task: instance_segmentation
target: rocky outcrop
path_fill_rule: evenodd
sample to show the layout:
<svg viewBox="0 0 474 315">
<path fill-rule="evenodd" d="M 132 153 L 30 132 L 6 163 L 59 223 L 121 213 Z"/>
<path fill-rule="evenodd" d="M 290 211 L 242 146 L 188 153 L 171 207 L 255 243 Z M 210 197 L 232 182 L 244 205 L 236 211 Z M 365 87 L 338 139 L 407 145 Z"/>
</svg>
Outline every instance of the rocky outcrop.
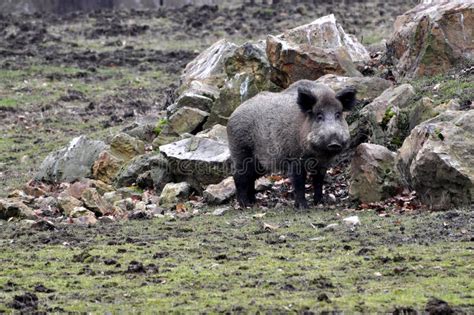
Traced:
<svg viewBox="0 0 474 315">
<path fill-rule="evenodd" d="M 362 143 L 356 149 L 351 164 L 350 172 L 351 176 L 349 192 L 351 196 L 363 202 L 367 203 L 380 201 L 386 199 L 395 195 L 400 185 L 399 179 L 395 169 L 395 160 L 396 154 L 384 147 L 376 144 Z"/>
<path fill-rule="evenodd" d="M 326 74 L 336 74 L 350 76 L 362 76 L 357 70 L 355 64 L 369 60 L 369 55 L 366 49 L 358 42 L 356 38 L 345 33 L 341 26 L 336 21 L 333 14 L 315 20 L 309 24 L 298 27 L 277 36 L 269 36 L 267 39 L 267 48 L 266 48 L 268 59 L 275 70 L 276 74 L 273 79 L 277 84 L 283 87 L 287 87 L 292 83 L 302 79 L 314 80 Z"/>
<path fill-rule="evenodd" d="M 422 201 L 429 205 L 434 209 L 446 209 L 457 206 L 470 205 L 474 202 L 474 124 L 474 110 L 463 112 L 447 111 L 439 116 L 423 123 L 413 129 L 409 137 L 405 140 L 398 156 L 396 164 L 406 184 L 416 190 Z"/>
<path fill-rule="evenodd" d="M 420 4 L 397 18 L 395 25 L 395 31 L 387 44 L 388 48 L 387 54 L 394 64 L 399 76 L 415 77 L 424 76 L 429 76 L 443 73 L 466 61 L 472 62 L 474 58 L 474 5 L 472 1 L 455 0 L 451 1 L 438 1 Z"/>
<path fill-rule="evenodd" d="M 100 152 L 107 148 L 107 145 L 101 141 L 92 140 L 83 135 L 72 140 L 67 147 L 48 155 L 41 165 L 39 170 L 36 175 L 35 179 L 48 182 L 71 182 L 78 179 L 91 177 L 92 173 L 92 166 L 99 156 Z"/>
</svg>

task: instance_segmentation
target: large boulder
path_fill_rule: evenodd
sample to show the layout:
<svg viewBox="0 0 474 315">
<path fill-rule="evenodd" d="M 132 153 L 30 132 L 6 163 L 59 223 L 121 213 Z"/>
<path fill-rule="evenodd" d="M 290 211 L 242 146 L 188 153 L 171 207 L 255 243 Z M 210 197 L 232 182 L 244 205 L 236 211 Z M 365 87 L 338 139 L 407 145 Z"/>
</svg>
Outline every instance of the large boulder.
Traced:
<svg viewBox="0 0 474 315">
<path fill-rule="evenodd" d="M 401 76 L 415 77 L 441 74 L 466 61 L 472 62 L 474 58 L 474 2 L 462 0 L 453 0 L 449 1 L 432 1 L 420 4 L 397 18 L 395 25 L 395 31 L 387 45 L 387 55 L 395 63 L 397 72 Z"/>
<path fill-rule="evenodd" d="M 100 153 L 108 147 L 104 142 L 89 139 L 85 136 L 80 136 L 71 141 L 68 146 L 47 156 L 46 158 L 42 163 L 39 170 L 36 175 L 35 179 L 48 182 L 71 182 L 81 178 L 91 177 L 92 173 L 92 166 L 99 156 Z"/>
<path fill-rule="evenodd" d="M 422 201 L 429 205 L 434 209 L 446 209 L 457 206 L 470 205 L 474 202 L 474 110 L 464 112 L 458 111 L 448 111 L 415 127 L 408 138 L 404 142 L 400 150 L 396 163 L 405 183 L 417 191 Z"/>
<path fill-rule="evenodd" d="M 351 163 L 351 176 L 349 192 L 352 196 L 363 202 L 377 202 L 393 196 L 397 191 L 400 185 L 398 176 L 395 170 L 395 160 L 396 154 L 384 147 L 376 144 L 362 143 L 356 148 L 354 156 Z"/>
<path fill-rule="evenodd" d="M 356 38 L 345 33 L 341 26 L 337 23 L 333 14 L 318 19 L 309 24 L 298 27 L 277 36 L 268 36 L 266 48 L 268 59 L 275 70 L 276 74 L 273 79 L 279 85 L 283 87 L 287 87 L 291 84 L 301 79 L 315 80 L 324 75 L 329 73 L 349 76 L 362 76 L 357 70 L 355 64 L 364 62 L 370 59 L 368 51 L 358 42 Z"/>
<path fill-rule="evenodd" d="M 222 39 L 211 46 L 200 54 L 192 61 L 187 65 L 181 77 L 182 85 L 181 89 L 187 89 L 193 81 L 198 81 L 213 86 L 221 86 L 225 80 L 224 64 L 226 57 L 230 56 L 236 49 L 236 45 L 224 39 Z"/>
<path fill-rule="evenodd" d="M 272 69 L 267 59 L 265 49 L 265 42 L 259 42 L 255 43 L 249 42 L 236 48 L 233 53 L 226 57 L 224 70 L 226 75 L 226 79 L 219 91 L 219 96 L 212 105 L 209 118 L 205 125 L 205 128 L 211 127 L 217 123 L 225 125 L 229 117 L 236 108 L 243 102 L 262 91 L 278 91 L 281 89 L 271 81 Z"/>
<path fill-rule="evenodd" d="M 202 186 L 218 183 L 230 174 L 230 152 L 227 145 L 221 142 L 207 138 L 193 136 L 176 142 L 161 146 L 158 150 L 167 158 L 169 165 L 169 169 L 174 177 L 179 180 L 186 181 L 199 191 L 202 191 Z"/>
</svg>

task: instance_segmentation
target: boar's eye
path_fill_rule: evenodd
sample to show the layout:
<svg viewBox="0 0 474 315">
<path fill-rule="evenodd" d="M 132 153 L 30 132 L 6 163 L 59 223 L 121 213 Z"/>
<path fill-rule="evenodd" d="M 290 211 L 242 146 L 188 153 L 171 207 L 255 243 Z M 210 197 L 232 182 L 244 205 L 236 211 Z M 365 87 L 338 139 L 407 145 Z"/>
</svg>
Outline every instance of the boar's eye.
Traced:
<svg viewBox="0 0 474 315">
<path fill-rule="evenodd" d="M 337 120 L 341 119 L 342 115 L 342 113 L 341 112 L 337 112 L 335 115 L 335 117 Z"/>
</svg>

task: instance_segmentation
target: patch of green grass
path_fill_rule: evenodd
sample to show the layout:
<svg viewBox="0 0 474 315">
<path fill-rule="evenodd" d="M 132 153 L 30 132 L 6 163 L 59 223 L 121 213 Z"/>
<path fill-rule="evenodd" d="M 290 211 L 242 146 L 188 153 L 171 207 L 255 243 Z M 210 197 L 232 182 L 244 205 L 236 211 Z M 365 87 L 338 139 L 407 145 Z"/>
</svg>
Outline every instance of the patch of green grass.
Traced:
<svg viewBox="0 0 474 315">
<path fill-rule="evenodd" d="M 436 76 L 418 79 L 411 82 L 414 87 L 419 98 L 424 97 L 428 97 L 433 100 L 434 106 L 445 103 L 453 99 L 459 99 L 461 103 L 472 100 L 474 96 L 474 81 L 472 76 L 463 77 L 458 79 L 448 75 L 440 75 Z"/>
</svg>

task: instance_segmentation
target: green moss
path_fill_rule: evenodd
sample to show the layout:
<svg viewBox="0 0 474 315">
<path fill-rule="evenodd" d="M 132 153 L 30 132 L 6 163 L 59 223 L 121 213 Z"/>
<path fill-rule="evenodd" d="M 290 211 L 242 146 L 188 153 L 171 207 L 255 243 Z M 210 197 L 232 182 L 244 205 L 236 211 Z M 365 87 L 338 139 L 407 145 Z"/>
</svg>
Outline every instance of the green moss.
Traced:
<svg viewBox="0 0 474 315">
<path fill-rule="evenodd" d="M 157 137 L 158 136 L 159 136 L 164 126 L 166 126 L 168 124 L 168 120 L 165 118 L 161 118 L 163 119 L 160 119 L 155 127 L 154 131 Z"/>
<path fill-rule="evenodd" d="M 388 125 L 388 124 L 392 118 L 393 117 L 397 114 L 396 113 L 393 109 L 392 107 L 388 107 L 384 114 L 381 124 L 381 126 L 382 130 L 386 130 Z"/>
</svg>

